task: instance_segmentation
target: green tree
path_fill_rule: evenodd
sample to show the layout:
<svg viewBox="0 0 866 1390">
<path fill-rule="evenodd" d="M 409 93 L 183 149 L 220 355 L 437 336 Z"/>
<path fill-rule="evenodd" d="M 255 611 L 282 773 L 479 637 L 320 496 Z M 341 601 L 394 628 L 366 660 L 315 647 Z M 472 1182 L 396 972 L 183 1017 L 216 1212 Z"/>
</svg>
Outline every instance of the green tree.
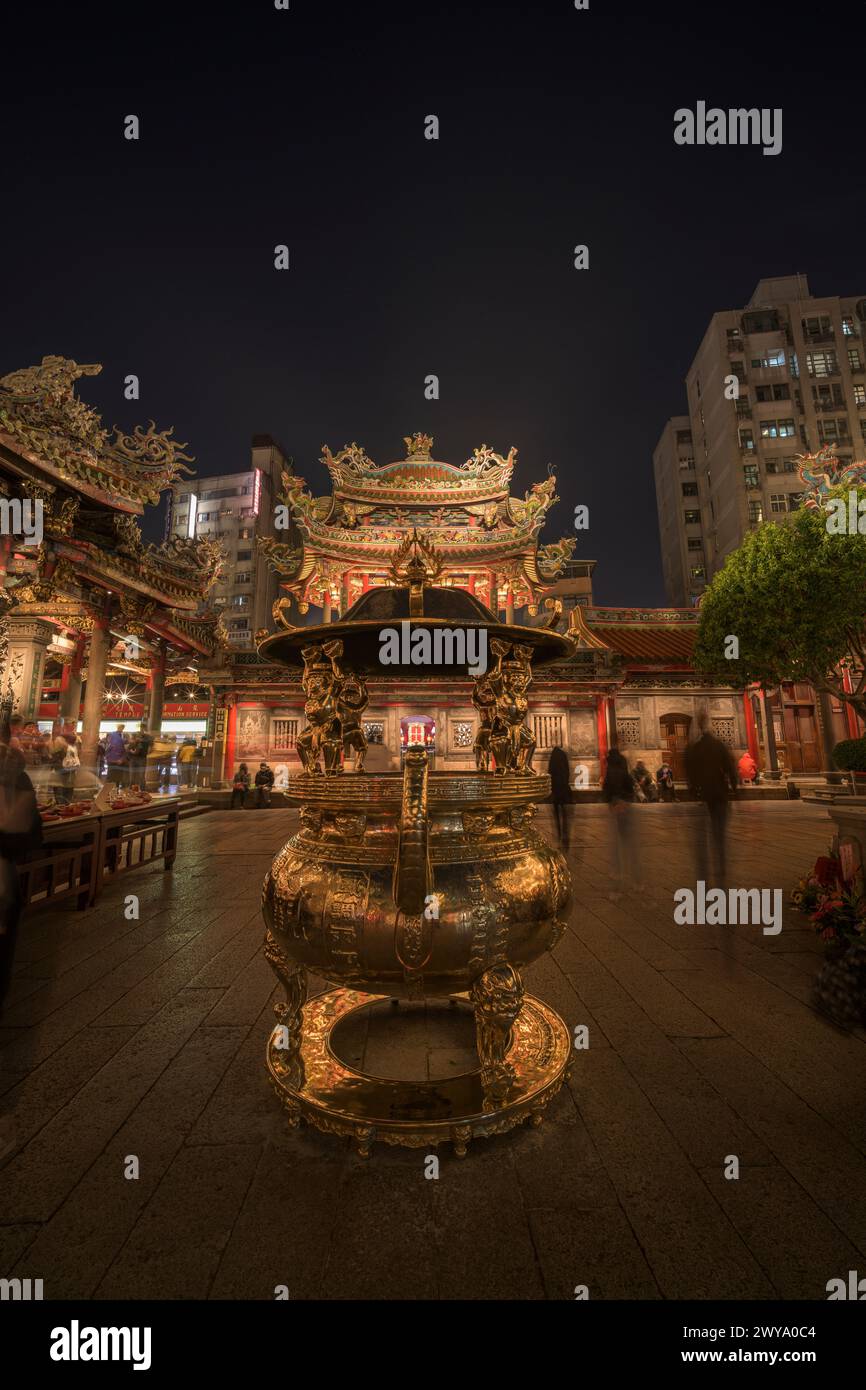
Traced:
<svg viewBox="0 0 866 1390">
<path fill-rule="evenodd" d="M 698 671 L 745 685 L 756 681 L 767 688 L 785 681 L 805 681 L 851 705 L 861 717 L 866 718 L 866 534 L 838 530 L 838 518 L 848 514 L 848 493 L 853 490 L 866 513 L 866 487 L 844 487 L 828 492 L 823 508 L 801 508 L 776 524 L 761 524 L 726 561 L 703 596 L 694 658 Z M 736 660 L 725 658 L 726 637 L 737 636 L 740 651 Z M 851 670 L 853 691 L 844 690 L 842 668 Z M 859 522 L 866 530 L 866 514 Z"/>
</svg>

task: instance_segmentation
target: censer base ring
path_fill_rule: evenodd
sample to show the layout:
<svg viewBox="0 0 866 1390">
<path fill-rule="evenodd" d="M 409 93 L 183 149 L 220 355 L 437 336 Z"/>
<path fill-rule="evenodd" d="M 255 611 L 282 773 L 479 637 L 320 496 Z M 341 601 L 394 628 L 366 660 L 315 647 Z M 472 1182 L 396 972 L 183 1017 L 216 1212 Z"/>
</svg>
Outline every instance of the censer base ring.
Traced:
<svg viewBox="0 0 866 1390">
<path fill-rule="evenodd" d="M 272 1082 L 292 1125 L 303 1119 L 323 1131 L 354 1138 L 361 1156 L 368 1157 L 374 1142 L 417 1148 L 451 1142 L 456 1155 L 463 1158 L 472 1139 L 503 1133 L 524 1122 L 540 1125 L 546 1108 L 563 1084 L 570 1058 L 571 1039 L 563 1019 L 548 1005 L 528 993 L 514 1025 L 506 1059 L 514 1077 L 505 1099 L 486 1097 L 479 1070 L 430 1081 L 409 1081 L 369 1075 L 347 1065 L 333 1051 L 330 1042 L 334 1028 L 354 1012 L 390 997 L 339 987 L 310 999 L 303 1007 L 299 1051 L 293 1056 L 284 1046 L 284 1031 L 278 1026 L 269 1038 L 266 1059 Z"/>
</svg>

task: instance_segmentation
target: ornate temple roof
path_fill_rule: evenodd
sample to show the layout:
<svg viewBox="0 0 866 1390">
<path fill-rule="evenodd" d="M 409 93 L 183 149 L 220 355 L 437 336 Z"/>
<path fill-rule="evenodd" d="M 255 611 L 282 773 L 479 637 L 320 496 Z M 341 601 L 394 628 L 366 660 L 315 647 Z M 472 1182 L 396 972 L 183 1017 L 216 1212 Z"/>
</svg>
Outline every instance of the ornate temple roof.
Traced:
<svg viewBox="0 0 866 1390">
<path fill-rule="evenodd" d="M 131 436 L 115 428 L 112 436 L 102 425 L 98 413 L 77 398 L 73 383 L 82 376 L 93 376 L 102 371 L 101 364 L 82 365 L 59 356 L 45 356 L 40 366 L 18 370 L 0 378 L 0 444 L 49 477 L 82 494 L 117 509 L 141 514 L 145 503 L 158 503 L 162 491 L 182 473 L 192 472 L 184 465 L 192 460 L 182 452 L 184 446 L 171 439 L 172 429 L 158 433 L 152 421 L 147 431 L 137 426 Z"/>
<path fill-rule="evenodd" d="M 171 439 L 172 430 L 136 427 L 132 435 L 104 430 L 98 414 L 74 395 L 77 378 L 96 375 L 102 368 L 51 355 L 35 366 L 0 377 L 0 485 L 7 494 L 18 491 L 42 507 L 43 541 L 37 547 L 19 546 L 10 560 L 2 596 L 7 615 L 38 616 L 74 631 L 84 631 L 107 602 L 120 611 L 117 621 L 143 637 L 163 636 L 179 647 L 209 653 L 221 645 L 218 616 L 201 610 L 222 562 L 221 548 L 210 540 L 175 540 L 159 545 L 145 544 L 135 517 L 182 473 L 191 473 L 181 446 Z"/>
<path fill-rule="evenodd" d="M 393 550 L 413 531 L 424 535 L 452 572 L 491 571 L 518 585 L 531 602 L 557 577 L 576 546 L 573 536 L 539 548 L 537 540 L 549 510 L 556 502 L 554 475 L 534 484 L 522 499 L 508 495 L 517 452 L 513 447 L 504 457 L 483 444 L 460 466 L 433 459 L 431 436 L 419 434 L 406 437 L 407 458 L 378 467 L 357 443 L 349 444 L 335 455 L 325 446 L 322 458 L 334 484 L 331 496 L 314 498 L 303 479 L 284 472 L 282 500 L 296 526 L 302 545 L 294 547 L 269 538 L 258 541 L 273 568 L 280 574 L 283 587 L 301 596 L 319 591 L 343 573 L 379 572 L 384 577 Z"/>
<path fill-rule="evenodd" d="M 627 666 L 661 666 L 691 667 L 700 616 L 696 608 L 675 609 L 606 608 L 588 607 L 573 609 L 570 633 L 580 647 L 610 650 L 619 654 Z"/>
</svg>

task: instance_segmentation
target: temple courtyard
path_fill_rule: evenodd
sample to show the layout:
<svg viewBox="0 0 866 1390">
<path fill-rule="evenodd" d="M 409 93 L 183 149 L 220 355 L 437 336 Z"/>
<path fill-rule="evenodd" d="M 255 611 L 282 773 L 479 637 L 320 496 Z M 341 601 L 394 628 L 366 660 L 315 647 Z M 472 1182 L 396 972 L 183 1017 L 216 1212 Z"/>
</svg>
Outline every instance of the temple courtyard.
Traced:
<svg viewBox="0 0 866 1390">
<path fill-rule="evenodd" d="M 731 884 L 785 890 L 784 929 L 675 925 L 672 894 L 696 881 L 689 842 L 696 805 L 637 807 L 646 887 L 612 898 L 605 806 L 575 808 L 570 856 L 576 894 L 568 931 L 554 953 L 525 971 L 526 986 L 558 1009 L 571 1030 L 585 1024 L 588 1047 L 574 1052 L 573 1075 L 549 1108 L 544 1125 L 475 1143 L 461 1160 L 443 1145 L 435 1178 L 425 1151 L 376 1147 L 365 1161 L 346 1140 L 288 1126 L 265 1073 L 264 1052 L 278 989 L 261 952 L 260 887 L 267 865 L 297 823 L 294 811 L 214 812 L 181 823 L 178 860 L 171 874 L 154 865 L 109 886 L 92 911 L 33 914 L 23 922 L 11 995 L 0 1028 L 0 1102 L 7 1117 L 0 1171 L 0 1277 L 42 1278 L 45 1298 L 272 1299 L 281 1286 L 292 1299 L 572 1299 L 583 1284 L 591 1299 L 825 1299 L 828 1280 L 866 1269 L 866 1034 L 844 1034 L 810 1008 L 810 988 L 823 954 L 807 922 L 787 906 L 788 891 L 830 841 L 826 813 L 801 802 L 747 802 L 732 809 Z M 380 1006 L 344 1034 L 345 1056 L 369 1071 L 441 1076 L 472 1063 L 472 1021 L 466 1008 L 441 1003 Z M 551 834 L 551 808 L 542 807 L 538 824 Z M 129 894 L 139 896 L 139 919 L 129 918 Z"/>
</svg>

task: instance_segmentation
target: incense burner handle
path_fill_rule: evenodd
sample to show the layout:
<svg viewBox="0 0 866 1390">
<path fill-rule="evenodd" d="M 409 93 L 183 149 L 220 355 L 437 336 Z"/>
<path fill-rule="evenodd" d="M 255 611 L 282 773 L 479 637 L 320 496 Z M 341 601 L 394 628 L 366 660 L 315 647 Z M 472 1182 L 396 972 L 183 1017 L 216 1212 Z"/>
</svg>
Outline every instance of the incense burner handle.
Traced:
<svg viewBox="0 0 866 1390">
<path fill-rule="evenodd" d="M 412 750 L 405 754 L 398 849 L 393 882 L 393 899 L 396 907 L 407 916 L 417 916 L 423 913 L 431 879 L 429 857 L 427 799 L 428 773 L 428 753 L 423 750 Z"/>
</svg>

